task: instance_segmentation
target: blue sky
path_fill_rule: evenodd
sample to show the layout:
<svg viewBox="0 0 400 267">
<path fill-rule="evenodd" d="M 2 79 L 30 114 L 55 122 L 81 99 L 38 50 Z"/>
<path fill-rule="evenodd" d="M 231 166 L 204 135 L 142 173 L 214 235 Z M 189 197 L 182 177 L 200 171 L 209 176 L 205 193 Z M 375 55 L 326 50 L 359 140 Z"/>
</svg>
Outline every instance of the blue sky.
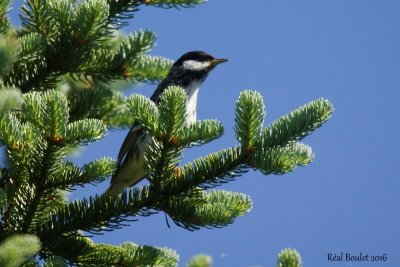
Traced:
<svg viewBox="0 0 400 267">
<path fill-rule="evenodd" d="M 186 150 L 185 161 L 236 143 L 233 130 L 235 100 L 243 89 L 256 89 L 263 95 L 267 111 L 266 125 L 295 108 L 320 97 L 328 98 L 336 106 L 332 120 L 303 141 L 313 147 L 316 157 L 313 163 L 284 176 L 267 176 L 251 171 L 233 182 L 219 188 L 242 192 L 250 196 L 254 202 L 253 210 L 230 226 L 220 229 L 206 229 L 190 232 L 173 225 L 168 229 L 163 214 L 141 219 L 126 228 L 94 237 L 95 241 L 119 244 L 125 241 L 173 248 L 181 255 L 181 266 L 194 254 L 207 253 L 213 257 L 215 266 L 267 267 L 275 265 L 277 255 L 282 248 L 295 247 L 302 254 L 304 266 L 395 266 L 400 264 L 400 219 L 398 210 L 400 201 L 399 151 L 398 135 L 400 131 L 398 110 L 400 78 L 400 2 L 395 0 L 375 1 L 370 0 L 302 1 L 272 1 L 260 0 L 246 1 L 212 0 L 196 8 L 179 10 L 171 9 L 143 8 L 125 29 L 127 32 L 142 28 L 153 30 L 158 35 L 157 46 L 152 53 L 176 59 L 185 52 L 192 50 L 205 50 L 218 57 L 229 57 L 231 61 L 218 67 L 209 77 L 200 91 L 198 113 L 199 119 L 210 118 L 220 119 L 225 127 L 225 136 L 203 147 Z M 115 157 L 126 131 L 112 131 L 106 138 L 84 148 L 80 156 L 72 159 L 80 165 L 103 156 Z M 327 253 L 341 253 L 387 255 L 387 262 L 327 262 Z M 95 187 L 79 189 L 70 196 L 74 199 L 100 192 L 107 187 L 107 183 Z M 128 91 L 150 95 L 155 86 L 141 86 L 136 90 Z"/>
</svg>

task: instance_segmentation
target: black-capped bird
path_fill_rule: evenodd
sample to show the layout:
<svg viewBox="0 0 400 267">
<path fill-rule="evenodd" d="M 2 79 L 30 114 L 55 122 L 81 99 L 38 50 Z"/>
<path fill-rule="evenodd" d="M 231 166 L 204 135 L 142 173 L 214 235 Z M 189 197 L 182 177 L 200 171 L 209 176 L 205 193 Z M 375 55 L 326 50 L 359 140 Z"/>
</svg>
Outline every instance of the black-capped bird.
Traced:
<svg viewBox="0 0 400 267">
<path fill-rule="evenodd" d="M 207 77 L 211 70 L 219 64 L 228 61 L 227 59 L 218 59 L 205 52 L 199 51 L 193 51 L 185 54 L 178 59 L 172 66 L 168 75 L 159 85 L 151 97 L 151 100 L 158 104 L 161 96 L 166 88 L 172 85 L 181 86 L 186 92 L 188 96 L 188 102 L 186 118 L 186 122 L 189 124 L 196 121 L 197 97 L 200 86 Z M 150 136 L 146 132 L 139 123 L 135 122 L 129 131 L 119 151 L 117 163 L 117 168 L 111 179 L 110 185 L 105 194 L 117 194 L 122 192 L 125 188 L 133 186 L 139 182 L 144 178 L 145 174 L 143 163 L 144 163 L 144 152 L 150 140 Z"/>
</svg>

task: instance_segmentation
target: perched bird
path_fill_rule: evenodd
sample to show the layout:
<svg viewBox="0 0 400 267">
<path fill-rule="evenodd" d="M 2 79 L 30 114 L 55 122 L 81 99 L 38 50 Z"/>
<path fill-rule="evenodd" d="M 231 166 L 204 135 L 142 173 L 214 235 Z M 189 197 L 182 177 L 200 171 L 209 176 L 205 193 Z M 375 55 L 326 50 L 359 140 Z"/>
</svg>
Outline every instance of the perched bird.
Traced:
<svg viewBox="0 0 400 267">
<path fill-rule="evenodd" d="M 188 96 L 188 104 L 186 118 L 187 123 L 192 123 L 196 121 L 197 98 L 200 85 L 203 83 L 212 69 L 219 64 L 228 61 L 227 59 L 218 59 L 205 52 L 199 51 L 193 51 L 185 54 L 178 59 L 172 66 L 168 75 L 159 85 L 151 97 L 151 100 L 158 104 L 161 96 L 166 88 L 172 85 L 181 86 L 186 92 Z M 121 193 L 127 187 L 133 186 L 144 178 L 145 174 L 143 163 L 144 163 L 144 152 L 150 140 L 150 136 L 146 132 L 139 123 L 135 122 L 129 131 L 121 147 L 118 155 L 117 168 L 111 179 L 110 186 L 105 193 L 109 195 Z"/>
</svg>

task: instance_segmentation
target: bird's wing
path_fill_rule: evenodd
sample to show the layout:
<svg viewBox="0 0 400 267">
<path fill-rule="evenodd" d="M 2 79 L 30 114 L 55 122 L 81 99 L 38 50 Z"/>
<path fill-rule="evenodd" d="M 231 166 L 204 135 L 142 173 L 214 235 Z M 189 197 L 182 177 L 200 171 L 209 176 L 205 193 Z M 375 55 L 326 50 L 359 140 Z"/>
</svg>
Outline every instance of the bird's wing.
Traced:
<svg viewBox="0 0 400 267">
<path fill-rule="evenodd" d="M 164 79 L 157 87 L 150 99 L 157 104 L 158 104 L 159 101 L 161 96 L 164 91 L 169 85 L 174 84 L 168 79 Z"/>
<path fill-rule="evenodd" d="M 119 168 L 122 164 L 124 160 L 128 153 L 137 141 L 140 136 L 142 135 L 143 131 L 142 125 L 138 123 L 134 123 L 124 140 L 119 152 L 118 156 L 117 167 Z"/>
<path fill-rule="evenodd" d="M 122 164 L 125 158 L 131 149 L 135 144 L 136 142 L 141 136 L 144 131 L 143 128 L 140 123 L 136 122 L 132 126 L 125 139 L 120 149 L 118 156 L 117 167 L 119 168 Z M 157 104 L 159 100 L 162 93 L 168 85 L 169 83 L 164 80 L 159 84 L 159 85 L 153 94 L 150 99 Z"/>
</svg>

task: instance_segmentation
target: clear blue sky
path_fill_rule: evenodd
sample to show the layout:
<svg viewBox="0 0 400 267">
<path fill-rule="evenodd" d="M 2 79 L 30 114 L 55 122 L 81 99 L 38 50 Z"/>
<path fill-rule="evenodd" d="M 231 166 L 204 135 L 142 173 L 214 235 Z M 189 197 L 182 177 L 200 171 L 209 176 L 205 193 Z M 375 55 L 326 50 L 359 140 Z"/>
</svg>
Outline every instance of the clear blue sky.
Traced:
<svg viewBox="0 0 400 267">
<path fill-rule="evenodd" d="M 282 248 L 295 247 L 303 256 L 304 266 L 400 266 L 400 218 L 399 213 L 400 197 L 399 152 L 400 44 L 400 2 L 396 0 L 374 1 L 370 0 L 302 1 L 269 1 L 263 0 L 243 1 L 212 0 L 196 8 L 179 10 L 170 9 L 143 8 L 125 30 L 130 31 L 141 28 L 152 29 L 158 36 L 158 45 L 151 53 L 175 59 L 188 50 L 205 50 L 218 57 L 229 57 L 231 61 L 218 67 L 210 76 L 203 86 L 199 96 L 199 118 L 220 118 L 227 131 L 222 138 L 204 147 L 189 149 L 185 155 L 186 160 L 235 144 L 233 126 L 235 101 L 240 91 L 246 89 L 256 89 L 262 93 L 267 109 L 267 123 L 297 107 L 322 96 L 332 101 L 336 109 L 332 120 L 303 141 L 313 147 L 316 157 L 312 164 L 283 176 L 265 176 L 252 171 L 220 189 L 244 192 L 254 200 L 254 210 L 231 225 L 222 229 L 202 230 L 190 232 L 173 225 L 168 229 L 163 214 L 141 219 L 126 228 L 94 237 L 95 241 L 119 244 L 125 241 L 174 248 L 181 256 L 181 266 L 191 256 L 197 253 L 208 253 L 214 258 L 214 266 L 265 267 L 275 265 L 277 255 Z M 115 157 L 126 132 L 113 131 L 102 140 L 84 148 L 80 156 L 72 159 L 80 165 L 102 156 Z M 342 253 L 381 255 L 386 253 L 388 259 L 385 263 L 327 262 L 327 253 Z M 107 187 L 106 183 L 97 187 L 83 188 L 73 193 L 71 198 L 78 198 L 103 191 Z M 138 91 L 150 95 L 155 86 L 141 86 Z"/>
</svg>

